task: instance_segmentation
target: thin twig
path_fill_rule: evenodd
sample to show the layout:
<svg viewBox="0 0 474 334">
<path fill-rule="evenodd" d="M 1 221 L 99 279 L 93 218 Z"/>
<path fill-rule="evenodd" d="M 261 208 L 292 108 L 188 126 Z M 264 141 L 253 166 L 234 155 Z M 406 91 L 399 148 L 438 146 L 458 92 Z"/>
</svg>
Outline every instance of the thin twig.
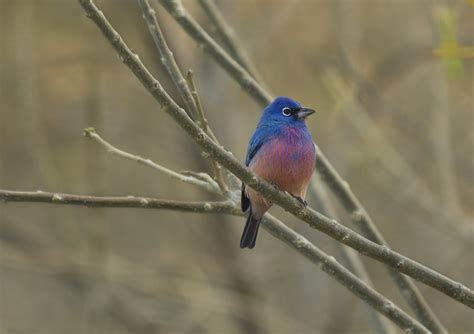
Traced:
<svg viewBox="0 0 474 334">
<path fill-rule="evenodd" d="M 198 202 L 190 201 L 179 201 L 142 197 L 129 196 L 121 197 L 107 197 L 87 196 L 37 191 L 32 192 L 0 190 L 0 201 L 7 202 L 36 202 L 63 205 L 74 205 L 90 207 L 115 208 L 132 208 L 155 209 L 162 209 L 186 212 L 211 213 L 223 213 L 240 214 L 240 210 L 234 202 L 228 201 L 211 202 L 209 201 Z"/>
<path fill-rule="evenodd" d="M 160 59 L 174 83 L 178 88 L 187 110 L 194 120 L 197 115 L 197 108 L 189 88 L 177 64 L 172 52 L 169 48 L 160 27 L 156 18 L 155 10 L 149 4 L 148 0 L 138 0 L 139 5 L 143 13 L 143 17 L 147 24 L 150 33 L 160 54 Z"/>
<path fill-rule="evenodd" d="M 243 50 L 243 48 L 239 47 L 239 43 L 232 28 L 227 23 L 213 0 L 198 0 L 201 6 L 215 28 L 215 30 L 219 37 L 231 56 L 258 82 L 265 87 L 262 77 L 259 74 L 257 70 Z"/>
<path fill-rule="evenodd" d="M 202 128 L 209 137 L 217 144 L 219 143 L 211 128 L 210 127 L 204 112 L 196 86 L 194 82 L 192 70 L 189 70 L 186 77 L 194 100 L 197 107 L 198 114 L 201 125 Z M 223 193 L 226 194 L 230 191 L 226 183 L 225 178 L 223 174 L 222 168 L 214 159 L 210 159 L 215 173 L 216 180 Z"/>
<path fill-rule="evenodd" d="M 401 255 L 387 247 L 375 243 L 365 238 L 334 220 L 330 219 L 308 207 L 303 207 L 300 202 L 291 196 L 275 189 L 272 185 L 258 177 L 243 166 L 231 153 L 224 150 L 218 145 L 200 128 L 193 122 L 185 112 L 167 93 L 156 78 L 154 78 L 140 60 L 138 56 L 130 50 L 121 37 L 109 23 L 102 12 L 89 0 L 78 0 L 89 18 L 91 18 L 133 73 L 164 109 L 210 157 L 214 158 L 223 166 L 234 174 L 246 184 L 260 193 L 267 199 L 278 205 L 307 223 L 312 227 L 374 259 L 386 264 L 436 289 L 450 297 L 474 309 L 474 291 L 463 285 L 413 260 Z"/>
<path fill-rule="evenodd" d="M 204 111 L 194 80 L 194 75 L 192 70 L 188 70 L 186 78 L 193 98 L 197 107 L 198 114 L 202 129 L 217 143 L 218 143 L 218 141 L 215 135 L 210 127 L 207 119 L 205 116 Z"/>
<path fill-rule="evenodd" d="M 306 239 L 272 216 L 267 214 L 262 226 L 275 237 L 283 241 L 299 252 L 340 283 L 352 293 L 370 305 L 398 325 L 403 330 L 415 333 L 429 333 L 428 330 L 385 297 L 373 289 L 339 263 L 335 258 L 324 253 Z M 183 202 L 141 197 L 104 197 L 86 196 L 41 192 L 24 192 L 0 190 L 0 200 L 7 202 L 38 202 L 54 204 L 75 205 L 90 207 L 111 207 L 115 208 L 122 207 L 147 209 L 166 209 L 187 212 L 212 213 L 224 213 L 239 216 L 243 215 L 235 203 L 230 201 L 212 202 Z"/>
<path fill-rule="evenodd" d="M 186 10 L 181 3 L 174 0 L 159 0 L 163 6 L 192 38 L 206 49 L 209 53 L 241 86 L 246 91 L 258 102 L 263 105 L 270 103 L 271 97 L 269 93 L 255 81 L 245 80 L 249 75 L 244 69 L 230 59 L 231 57 L 221 48 L 213 40 L 199 25 Z M 347 198 L 352 198 L 356 200 L 351 206 L 344 205 L 345 209 L 359 222 L 364 225 L 362 229 L 363 233 L 370 238 L 374 235 L 382 236 L 376 229 L 365 210 L 348 187 L 333 187 L 341 177 L 340 176 L 325 157 L 321 150 L 319 151 L 316 168 L 330 188 L 336 195 L 343 204 Z M 404 278 L 406 288 L 401 290 L 403 295 L 418 314 L 435 328 L 436 324 L 441 324 L 423 299 L 413 283 Z M 443 332 L 443 327 L 439 326 L 440 332 Z M 363 218 L 361 221 L 359 217 Z"/>
<path fill-rule="evenodd" d="M 184 175 L 162 166 L 156 163 L 149 159 L 144 158 L 140 156 L 131 154 L 115 147 L 111 144 L 106 141 L 96 132 L 94 128 L 86 128 L 84 131 L 84 136 L 88 138 L 92 139 L 100 144 L 106 148 L 109 153 L 120 156 L 127 159 L 140 163 L 157 170 L 165 174 L 170 177 L 183 182 L 199 186 L 209 191 L 215 192 L 219 187 L 217 183 L 208 175 L 207 180 L 203 180 L 202 176 L 205 174 L 201 172 L 201 178 L 197 178 L 193 176 L 189 175 Z"/>
</svg>

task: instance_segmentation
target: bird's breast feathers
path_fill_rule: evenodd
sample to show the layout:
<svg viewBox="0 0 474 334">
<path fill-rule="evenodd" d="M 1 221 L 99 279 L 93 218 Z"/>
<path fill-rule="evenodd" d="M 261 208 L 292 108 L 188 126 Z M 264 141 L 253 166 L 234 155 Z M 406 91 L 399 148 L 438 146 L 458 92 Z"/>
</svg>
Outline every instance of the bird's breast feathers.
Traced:
<svg viewBox="0 0 474 334">
<path fill-rule="evenodd" d="M 275 184 L 282 190 L 298 195 L 306 191 L 306 186 L 310 179 L 314 170 L 315 160 L 315 148 L 310 134 L 306 129 L 291 127 L 284 127 L 280 134 L 271 138 L 261 147 L 259 151 L 252 160 L 249 166 L 255 173 L 267 181 Z"/>
</svg>

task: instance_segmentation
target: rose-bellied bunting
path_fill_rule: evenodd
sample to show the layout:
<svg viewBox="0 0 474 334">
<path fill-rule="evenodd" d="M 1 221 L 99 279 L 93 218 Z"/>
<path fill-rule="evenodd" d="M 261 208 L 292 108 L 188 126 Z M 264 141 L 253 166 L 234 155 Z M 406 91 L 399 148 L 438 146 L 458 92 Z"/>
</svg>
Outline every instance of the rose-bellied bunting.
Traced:
<svg viewBox="0 0 474 334">
<path fill-rule="evenodd" d="M 287 192 L 306 205 L 305 199 L 307 188 L 314 170 L 316 154 L 315 149 L 311 135 L 307 128 L 305 121 L 306 117 L 314 113 L 312 109 L 304 108 L 296 101 L 287 97 L 278 97 L 264 109 L 257 128 L 250 141 L 246 158 L 246 166 L 257 175 L 273 185 L 280 190 Z M 254 248 L 260 223 L 265 212 L 273 205 L 253 189 L 243 184 L 241 198 L 241 210 L 247 213 L 247 219 L 240 243 L 241 248 Z"/>
</svg>

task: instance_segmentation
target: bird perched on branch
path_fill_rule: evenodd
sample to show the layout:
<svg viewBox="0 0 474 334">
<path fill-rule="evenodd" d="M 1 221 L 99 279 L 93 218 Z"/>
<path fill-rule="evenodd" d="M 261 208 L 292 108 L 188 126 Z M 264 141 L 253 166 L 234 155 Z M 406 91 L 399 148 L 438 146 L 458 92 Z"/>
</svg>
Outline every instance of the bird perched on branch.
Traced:
<svg viewBox="0 0 474 334">
<path fill-rule="evenodd" d="M 304 108 L 296 101 L 287 97 L 279 97 L 269 104 L 264 110 L 256 130 L 250 141 L 246 158 L 246 165 L 253 172 L 282 191 L 286 191 L 306 206 L 305 197 L 309 182 L 314 170 L 316 154 L 314 144 L 305 122 L 306 117 L 314 113 L 312 109 Z M 244 184 L 242 184 L 241 203 L 241 210 L 247 213 L 247 219 L 240 243 L 241 248 L 254 248 L 260 223 L 265 212 L 273 205 L 257 192 Z"/>
</svg>

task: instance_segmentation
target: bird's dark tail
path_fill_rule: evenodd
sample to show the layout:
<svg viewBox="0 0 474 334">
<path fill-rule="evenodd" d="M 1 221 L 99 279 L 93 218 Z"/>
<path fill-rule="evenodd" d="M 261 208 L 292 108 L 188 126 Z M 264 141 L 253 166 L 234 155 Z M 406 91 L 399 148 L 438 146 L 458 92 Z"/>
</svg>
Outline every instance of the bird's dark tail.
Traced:
<svg viewBox="0 0 474 334">
<path fill-rule="evenodd" d="M 240 247 L 243 248 L 247 248 L 251 249 L 255 247 L 258 230 L 260 225 L 261 219 L 255 219 L 252 214 L 252 212 L 250 209 L 247 219 L 241 239 L 240 243 Z"/>
</svg>

